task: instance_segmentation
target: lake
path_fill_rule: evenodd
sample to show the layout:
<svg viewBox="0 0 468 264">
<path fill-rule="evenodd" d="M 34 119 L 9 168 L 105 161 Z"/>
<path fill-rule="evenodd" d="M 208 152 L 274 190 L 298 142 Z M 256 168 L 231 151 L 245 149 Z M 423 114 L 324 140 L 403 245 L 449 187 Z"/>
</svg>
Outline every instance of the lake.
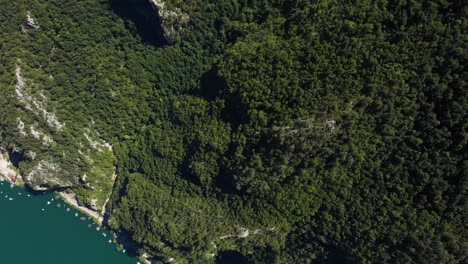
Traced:
<svg viewBox="0 0 468 264">
<path fill-rule="evenodd" d="M 8 182 L 0 182 L 0 263 L 25 264 L 92 264 L 96 263 L 103 264 L 107 263 L 118 264 L 136 264 L 137 260 L 118 250 L 113 240 L 113 235 L 107 230 L 97 225 L 84 214 L 70 207 L 51 193 L 38 195 L 26 192 L 24 188 L 16 187 L 10 188 Z"/>
</svg>

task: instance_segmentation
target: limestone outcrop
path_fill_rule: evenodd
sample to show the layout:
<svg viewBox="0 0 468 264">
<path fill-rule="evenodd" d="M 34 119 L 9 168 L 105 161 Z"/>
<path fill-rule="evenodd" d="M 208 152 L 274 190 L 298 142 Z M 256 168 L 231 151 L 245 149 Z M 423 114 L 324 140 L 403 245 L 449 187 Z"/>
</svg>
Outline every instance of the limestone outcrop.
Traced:
<svg viewBox="0 0 468 264">
<path fill-rule="evenodd" d="M 37 21 L 32 15 L 30 11 L 28 11 L 26 15 L 26 20 L 25 24 L 21 26 L 22 32 L 26 33 L 30 30 L 34 29 L 38 29 L 40 26 L 40 25 Z"/>
<path fill-rule="evenodd" d="M 163 34 L 166 41 L 170 44 L 174 44 L 177 40 L 178 35 L 181 28 L 189 22 L 190 18 L 188 14 L 184 13 L 181 9 L 177 8 L 168 8 L 166 4 L 163 0 L 149 0 L 152 4 L 153 8 L 157 13 L 163 29 Z"/>
</svg>

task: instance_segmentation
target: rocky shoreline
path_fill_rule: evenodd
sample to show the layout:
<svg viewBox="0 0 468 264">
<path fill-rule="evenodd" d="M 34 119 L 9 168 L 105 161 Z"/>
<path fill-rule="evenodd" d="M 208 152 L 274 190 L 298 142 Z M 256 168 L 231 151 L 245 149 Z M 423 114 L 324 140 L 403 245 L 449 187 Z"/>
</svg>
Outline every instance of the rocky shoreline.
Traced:
<svg viewBox="0 0 468 264">
<path fill-rule="evenodd" d="M 76 209 L 93 218 L 98 224 L 102 225 L 103 223 L 103 216 L 97 212 L 83 206 L 80 206 L 77 201 L 74 194 L 67 193 L 63 191 L 56 192 L 61 198 L 63 200 L 68 204 Z"/>
<path fill-rule="evenodd" d="M 103 207 L 101 212 L 95 211 L 84 206 L 79 205 L 76 199 L 75 194 L 70 193 L 65 190 L 57 191 L 56 189 L 55 193 L 66 203 L 70 206 L 80 211 L 90 217 L 98 224 L 102 226 L 105 225 L 104 220 L 104 214 L 106 209 L 107 201 Z M 0 152 L 0 181 L 5 181 L 12 185 L 21 186 L 25 186 L 22 176 L 14 170 L 14 166 L 8 158 L 8 154 Z M 152 262 L 150 258 L 147 254 L 145 254 L 139 258 L 143 263 L 147 264 L 151 264 Z M 121 239 L 118 239 L 120 244 L 126 249 L 125 241 Z M 114 177 L 115 180 L 115 174 Z"/>
<path fill-rule="evenodd" d="M 20 175 L 14 170 L 13 169 L 13 165 L 9 160 L 9 159 L 4 156 L 6 154 L 0 153 L 0 179 L 6 180 L 7 181 L 11 184 L 20 185 L 24 185 L 21 175 Z"/>
<path fill-rule="evenodd" d="M 22 176 L 20 175 L 13 169 L 14 167 L 10 160 L 7 157 L 8 155 L 4 153 L 0 153 L 0 180 L 9 182 L 11 185 L 24 186 L 24 182 Z M 103 218 L 102 213 L 97 212 L 83 206 L 80 206 L 77 201 L 74 194 L 68 193 L 64 191 L 57 191 L 56 193 L 67 203 L 71 206 L 91 217 L 98 223 L 102 226 Z"/>
</svg>

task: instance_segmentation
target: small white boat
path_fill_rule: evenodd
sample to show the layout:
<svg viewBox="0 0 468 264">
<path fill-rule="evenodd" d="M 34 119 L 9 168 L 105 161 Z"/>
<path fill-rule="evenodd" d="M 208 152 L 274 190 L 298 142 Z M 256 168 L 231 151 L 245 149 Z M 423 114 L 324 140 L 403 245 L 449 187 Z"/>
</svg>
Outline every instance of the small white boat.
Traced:
<svg viewBox="0 0 468 264">
<path fill-rule="evenodd" d="M 14 198 L 9 198 L 10 201 L 14 200 L 12 199 Z"/>
</svg>

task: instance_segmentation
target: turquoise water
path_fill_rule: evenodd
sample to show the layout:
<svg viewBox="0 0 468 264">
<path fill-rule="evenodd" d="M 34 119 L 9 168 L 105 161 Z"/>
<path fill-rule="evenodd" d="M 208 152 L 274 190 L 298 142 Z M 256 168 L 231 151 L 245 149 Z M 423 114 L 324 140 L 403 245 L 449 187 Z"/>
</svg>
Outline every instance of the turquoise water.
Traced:
<svg viewBox="0 0 468 264">
<path fill-rule="evenodd" d="M 70 213 L 66 210 L 68 206 L 61 200 L 56 198 L 54 194 L 33 195 L 18 187 L 10 188 L 7 182 L 0 182 L 0 263 L 11 264 L 101 264 L 136 264 L 137 260 L 126 255 L 123 251 L 118 251 L 114 242 L 109 244 L 109 240 L 113 240 L 113 236 L 109 231 L 102 228 L 98 231 L 96 230 L 98 226 L 80 212 L 71 208 Z M 80 219 L 85 216 L 85 220 Z"/>
</svg>

